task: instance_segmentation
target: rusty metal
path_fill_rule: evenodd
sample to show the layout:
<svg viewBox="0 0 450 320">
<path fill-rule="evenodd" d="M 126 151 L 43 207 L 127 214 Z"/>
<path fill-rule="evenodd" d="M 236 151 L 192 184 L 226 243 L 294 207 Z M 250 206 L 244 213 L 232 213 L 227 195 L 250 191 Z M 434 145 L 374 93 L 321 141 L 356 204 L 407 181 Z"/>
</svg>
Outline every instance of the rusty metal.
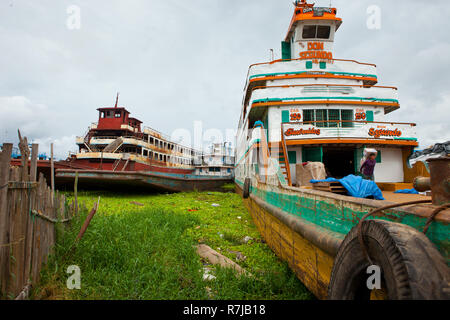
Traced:
<svg viewBox="0 0 450 320">
<path fill-rule="evenodd" d="M 415 189 L 420 192 L 425 192 L 431 190 L 431 181 L 430 177 L 416 177 L 414 180 L 413 184 L 414 188 Z"/>
<path fill-rule="evenodd" d="M 430 169 L 431 183 L 432 196 L 433 204 L 438 206 L 450 203 L 450 157 L 446 156 L 446 157 L 437 158 L 428 160 L 429 165 Z"/>
<path fill-rule="evenodd" d="M 388 209 L 391 209 L 399 207 L 417 204 L 422 204 L 431 203 L 431 200 L 419 200 L 417 201 L 413 201 L 395 204 L 393 204 L 381 207 L 370 212 L 363 216 L 359 222 L 357 226 L 358 239 L 360 243 L 363 253 L 366 257 L 370 264 L 373 265 L 373 263 L 368 253 L 368 251 L 366 245 L 364 241 L 362 230 L 362 225 L 365 220 L 369 217 Z"/>
<path fill-rule="evenodd" d="M 423 233 L 426 234 L 431 224 L 434 220 L 437 215 L 442 211 L 448 208 L 450 208 L 450 203 L 448 203 L 446 204 L 441 206 L 435 209 L 431 215 L 428 219 L 424 228 Z"/>
</svg>

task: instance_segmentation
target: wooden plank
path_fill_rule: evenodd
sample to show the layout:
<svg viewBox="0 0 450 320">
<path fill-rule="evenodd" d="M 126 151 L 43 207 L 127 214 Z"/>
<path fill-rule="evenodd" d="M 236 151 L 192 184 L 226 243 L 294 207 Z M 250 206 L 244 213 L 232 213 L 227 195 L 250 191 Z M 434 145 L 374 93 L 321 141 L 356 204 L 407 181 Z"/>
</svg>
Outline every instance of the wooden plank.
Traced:
<svg viewBox="0 0 450 320">
<path fill-rule="evenodd" d="M 9 224 L 8 201 L 8 185 L 10 173 L 10 164 L 13 144 L 8 143 L 3 143 L 3 150 L 0 155 L 0 292 L 6 293 L 8 273 L 7 266 L 9 253 L 9 249 L 6 245 L 9 241 Z"/>
<path fill-rule="evenodd" d="M 10 248 L 9 271 L 9 277 L 7 289 L 7 293 L 8 297 L 15 298 L 22 289 L 23 277 L 23 263 L 24 251 L 23 247 L 24 241 L 24 234 L 22 221 L 23 223 L 22 214 L 24 210 L 25 195 L 26 191 L 23 189 L 14 189 L 9 191 L 10 199 L 10 207 L 9 211 L 10 217 Z M 11 178 L 16 181 L 23 178 L 23 167 L 13 167 Z"/>
</svg>

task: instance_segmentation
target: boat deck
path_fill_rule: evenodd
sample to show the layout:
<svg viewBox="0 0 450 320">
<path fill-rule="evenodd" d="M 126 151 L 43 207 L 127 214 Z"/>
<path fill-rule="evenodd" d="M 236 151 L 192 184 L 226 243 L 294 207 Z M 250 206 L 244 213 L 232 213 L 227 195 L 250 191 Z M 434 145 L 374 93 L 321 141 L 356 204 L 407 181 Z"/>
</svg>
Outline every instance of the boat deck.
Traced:
<svg viewBox="0 0 450 320">
<path fill-rule="evenodd" d="M 398 203 L 411 201 L 422 200 L 431 200 L 431 196 L 427 196 L 419 194 L 401 194 L 395 193 L 392 191 L 383 191 L 383 195 L 386 200 L 386 201 Z"/>
</svg>

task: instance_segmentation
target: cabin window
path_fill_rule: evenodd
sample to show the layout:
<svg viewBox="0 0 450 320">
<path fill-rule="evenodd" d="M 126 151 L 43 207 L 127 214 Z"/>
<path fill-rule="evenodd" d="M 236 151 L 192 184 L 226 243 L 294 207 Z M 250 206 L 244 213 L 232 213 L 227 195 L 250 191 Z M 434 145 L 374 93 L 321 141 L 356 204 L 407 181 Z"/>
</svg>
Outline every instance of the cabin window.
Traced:
<svg viewBox="0 0 450 320">
<path fill-rule="evenodd" d="M 121 118 L 121 112 L 115 112 L 115 118 Z"/>
<path fill-rule="evenodd" d="M 106 118 L 113 118 L 114 116 L 114 111 L 106 111 L 103 113 L 103 117 Z"/>
<path fill-rule="evenodd" d="M 341 120 L 346 121 L 353 121 L 354 119 L 353 114 L 353 110 L 341 110 Z M 353 127 L 353 122 L 343 122 L 342 125 L 342 127 Z"/>
<path fill-rule="evenodd" d="M 316 37 L 316 32 L 317 26 L 314 25 L 314 26 L 305 25 L 303 28 L 303 39 L 312 39 Z"/>
<path fill-rule="evenodd" d="M 304 122 L 315 122 L 315 126 L 324 128 L 329 127 L 331 128 L 336 127 L 353 127 L 353 110 L 327 109 L 323 109 L 313 110 L 309 109 L 307 110 L 303 110 L 303 116 Z"/>
<path fill-rule="evenodd" d="M 309 25 L 305 25 L 303 28 L 303 39 L 328 39 L 330 38 L 331 28 L 330 26 L 325 26 Z"/>
<path fill-rule="evenodd" d="M 329 39 L 330 37 L 331 27 L 329 26 L 317 26 L 317 38 L 320 39 Z"/>
<path fill-rule="evenodd" d="M 314 114 L 314 110 L 304 110 L 303 112 L 303 116 L 304 122 L 313 122 L 315 119 Z"/>
</svg>

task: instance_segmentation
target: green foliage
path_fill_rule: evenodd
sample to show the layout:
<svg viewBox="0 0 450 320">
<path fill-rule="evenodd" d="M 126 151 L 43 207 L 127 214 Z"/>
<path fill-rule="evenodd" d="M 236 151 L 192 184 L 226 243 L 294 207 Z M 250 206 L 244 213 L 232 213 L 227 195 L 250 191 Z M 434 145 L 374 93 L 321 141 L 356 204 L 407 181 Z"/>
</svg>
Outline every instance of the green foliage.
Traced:
<svg viewBox="0 0 450 320">
<path fill-rule="evenodd" d="M 82 213 L 64 233 L 59 233 L 55 255 L 50 258 L 48 266 L 43 273 L 41 283 L 34 291 L 35 298 L 65 299 L 309 299 L 313 297 L 295 276 L 285 263 L 279 260 L 262 240 L 239 196 L 233 193 L 185 193 L 158 195 L 120 194 L 91 192 L 81 194 L 78 201 L 87 203 L 89 208 L 101 196 L 100 207 L 79 244 L 73 247 L 74 241 L 88 212 Z M 203 268 L 206 263 L 194 252 L 197 243 L 204 243 L 233 260 L 254 276 L 237 276 L 233 270 L 211 267 L 216 278 L 212 281 L 203 281 Z M 78 265 L 81 270 L 81 290 L 66 290 L 67 270 L 68 265 Z M 253 238 L 247 244 L 242 241 L 247 236 Z"/>
</svg>

